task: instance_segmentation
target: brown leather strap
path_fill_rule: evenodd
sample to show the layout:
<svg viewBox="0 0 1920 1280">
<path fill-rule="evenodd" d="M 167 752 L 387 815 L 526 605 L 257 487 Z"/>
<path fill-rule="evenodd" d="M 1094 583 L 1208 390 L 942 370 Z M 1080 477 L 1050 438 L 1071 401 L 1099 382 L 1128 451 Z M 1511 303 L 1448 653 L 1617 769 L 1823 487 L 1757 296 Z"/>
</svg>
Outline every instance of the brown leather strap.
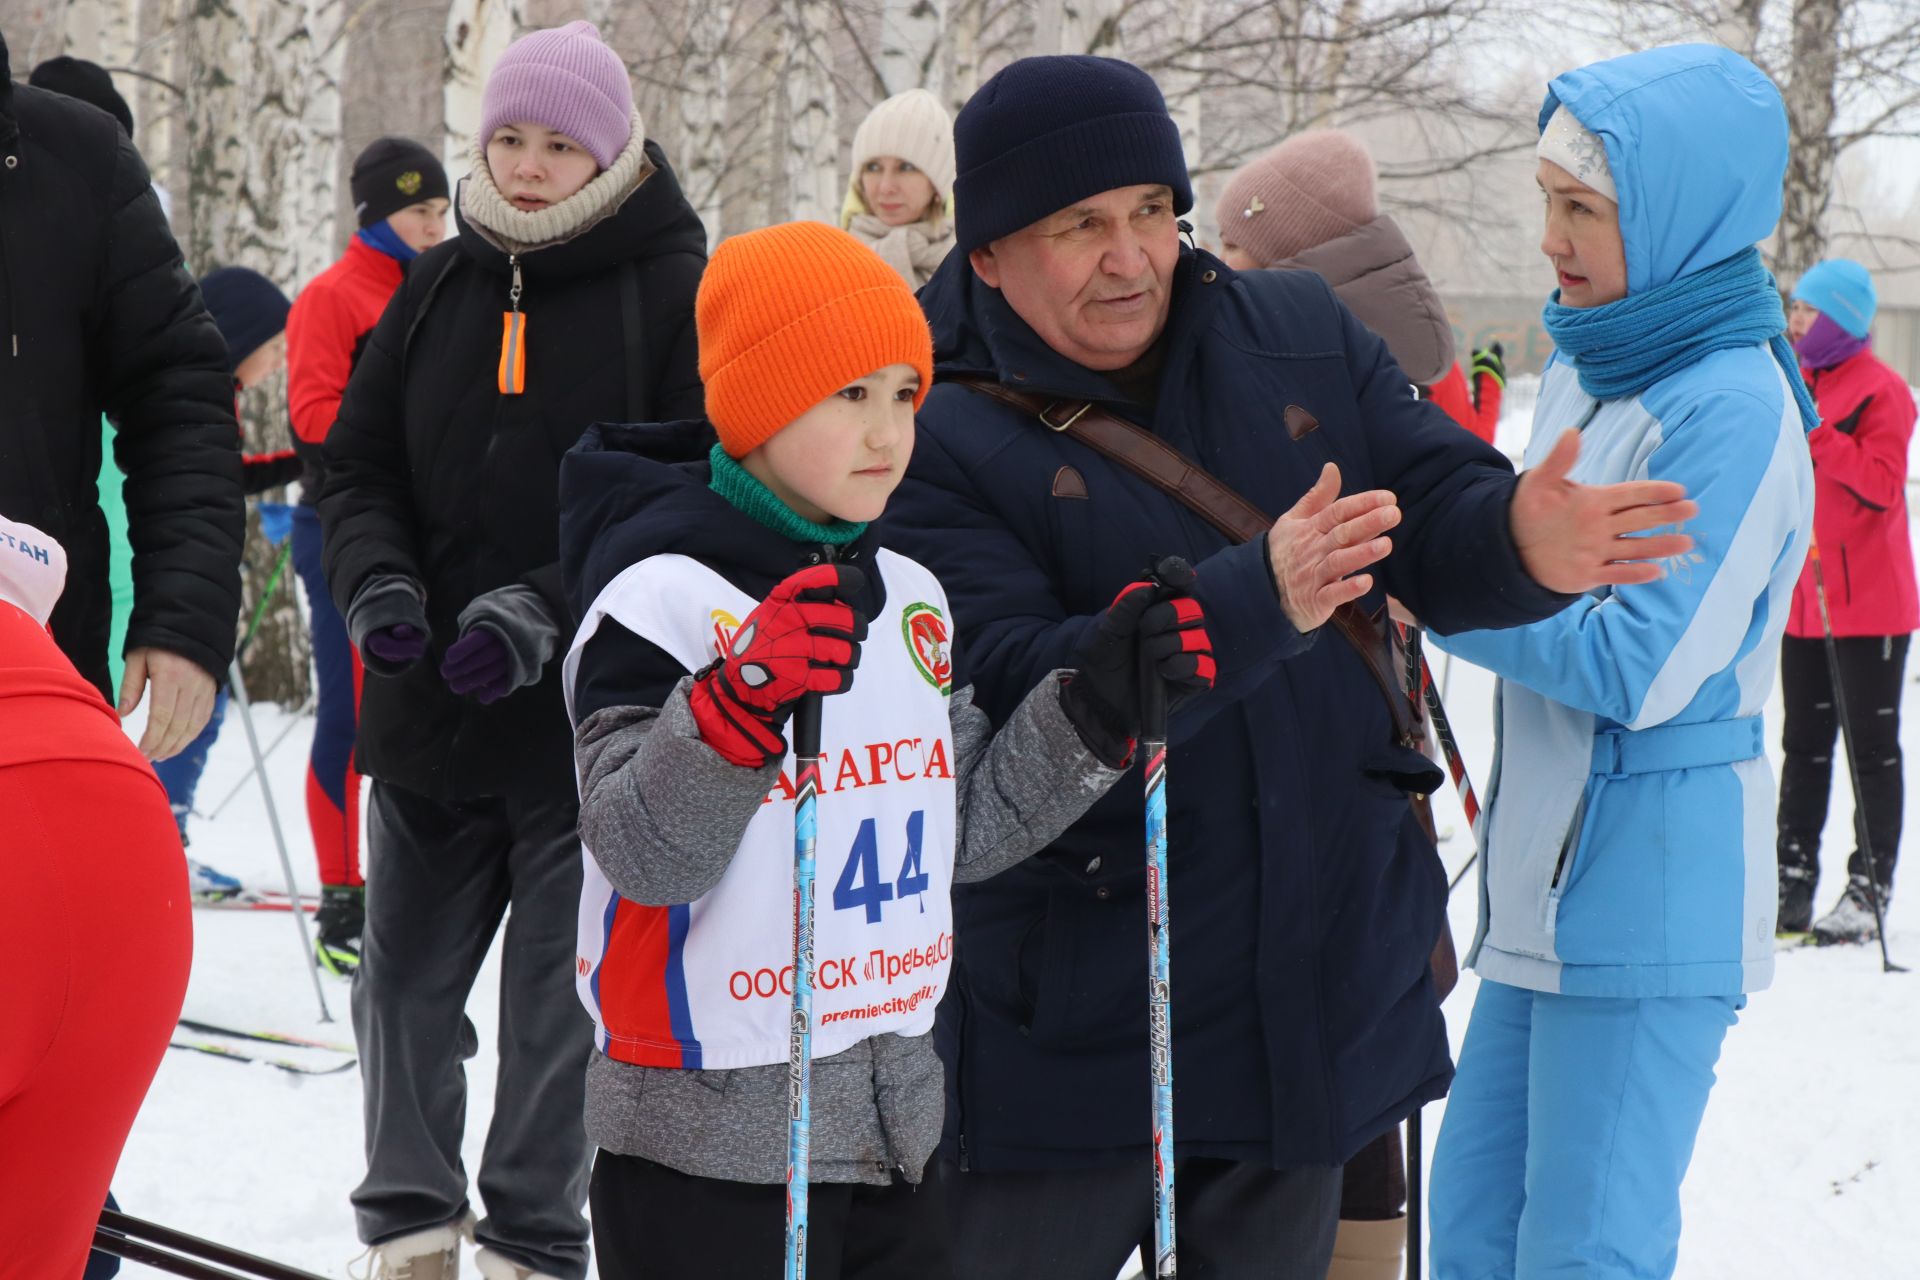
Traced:
<svg viewBox="0 0 1920 1280">
<path fill-rule="evenodd" d="M 1156 436 L 1092 402 L 1054 401 L 982 378 L 963 377 L 950 380 L 1031 415 L 1050 430 L 1076 440 L 1176 499 L 1235 543 L 1244 543 L 1266 535 L 1274 519 Z M 1406 699 L 1395 674 L 1383 623 L 1350 603 L 1336 609 L 1329 622 L 1358 653 L 1389 706 L 1396 742 L 1418 747 L 1419 739 Z M 1301 418 L 1318 426 L 1305 411 L 1289 406 Z"/>
</svg>

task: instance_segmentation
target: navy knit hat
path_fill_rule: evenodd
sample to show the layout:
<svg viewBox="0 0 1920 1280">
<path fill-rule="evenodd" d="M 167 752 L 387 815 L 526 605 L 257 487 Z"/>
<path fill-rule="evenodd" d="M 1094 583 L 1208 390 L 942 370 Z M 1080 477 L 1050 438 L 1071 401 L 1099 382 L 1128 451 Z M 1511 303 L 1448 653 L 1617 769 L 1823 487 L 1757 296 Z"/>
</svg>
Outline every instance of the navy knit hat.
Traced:
<svg viewBox="0 0 1920 1280">
<path fill-rule="evenodd" d="M 96 63 L 68 56 L 59 56 L 41 63 L 32 70 L 28 83 L 32 86 L 86 102 L 107 112 L 115 118 L 130 137 L 133 133 L 134 119 L 127 102 L 114 86 L 110 73 Z"/>
<path fill-rule="evenodd" d="M 1164 183 L 1173 190 L 1176 213 L 1187 213 L 1194 201 L 1178 129 L 1156 84 L 1146 72 L 1121 60 L 1079 55 L 1025 57 L 1006 66 L 971 97 L 955 121 L 957 176 L 954 195 L 957 249 L 963 255 L 1091 196 L 1120 187 Z"/>
<path fill-rule="evenodd" d="M 237 370 L 247 357 L 285 330 L 291 303 L 281 290 L 260 273 L 246 268 L 228 267 L 213 271 L 199 281 L 202 296 L 228 348 L 230 372 Z"/>
</svg>

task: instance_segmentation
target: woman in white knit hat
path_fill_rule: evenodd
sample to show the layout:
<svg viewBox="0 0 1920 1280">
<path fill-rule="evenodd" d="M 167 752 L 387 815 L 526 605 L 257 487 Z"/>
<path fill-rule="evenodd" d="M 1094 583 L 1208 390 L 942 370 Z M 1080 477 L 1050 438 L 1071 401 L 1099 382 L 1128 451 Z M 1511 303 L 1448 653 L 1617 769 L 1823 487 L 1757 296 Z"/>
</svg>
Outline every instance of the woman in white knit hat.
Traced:
<svg viewBox="0 0 1920 1280">
<path fill-rule="evenodd" d="M 849 190 L 842 212 L 842 226 L 870 246 L 916 290 L 927 282 L 954 244 L 950 200 L 955 171 L 951 118 L 936 96 L 925 89 L 911 89 L 875 105 L 854 136 Z"/>
</svg>

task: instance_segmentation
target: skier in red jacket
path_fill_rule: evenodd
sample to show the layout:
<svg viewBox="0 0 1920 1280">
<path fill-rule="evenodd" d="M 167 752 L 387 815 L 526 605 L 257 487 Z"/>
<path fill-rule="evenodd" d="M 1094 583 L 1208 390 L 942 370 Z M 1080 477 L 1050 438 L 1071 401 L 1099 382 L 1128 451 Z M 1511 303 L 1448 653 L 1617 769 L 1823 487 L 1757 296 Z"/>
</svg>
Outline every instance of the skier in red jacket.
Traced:
<svg viewBox="0 0 1920 1280">
<path fill-rule="evenodd" d="M 1873 353 L 1869 329 L 1876 309 L 1875 287 L 1863 265 L 1832 258 L 1807 271 L 1793 290 L 1789 330 L 1823 424 L 1808 436 L 1816 483 L 1815 540 L 1850 723 L 1864 810 L 1854 821 L 1872 850 L 1884 904 L 1890 894 L 1903 822 L 1902 755 L 1898 739 L 1900 698 L 1910 633 L 1920 626 L 1920 607 L 1905 499 L 1908 451 L 1916 416 L 1915 401 L 1904 379 Z M 1835 908 L 1816 922 L 1811 920 L 1821 834 L 1826 822 L 1837 722 L 1811 556 L 1793 596 L 1781 661 L 1785 757 L 1778 810 L 1779 926 L 1782 933 L 1812 931 L 1821 942 L 1873 939 L 1876 928 L 1865 853 L 1857 848 L 1849 862 L 1849 883 Z"/>
<path fill-rule="evenodd" d="M 442 239 L 449 206 L 446 172 L 431 151 L 409 140 L 381 137 L 356 157 L 350 179 L 359 230 L 341 258 L 302 290 L 288 319 L 289 408 L 298 450 L 306 464 L 300 504 L 294 510 L 294 561 L 308 594 L 319 695 L 306 790 L 307 806 L 322 883 L 322 906 L 316 922 L 316 945 L 322 965 L 339 975 L 357 967 L 364 916 L 364 882 L 359 859 L 360 779 L 352 761 L 363 672 L 322 572 L 320 524 L 314 504 L 322 474 L 320 450 L 334 422 L 359 351 L 403 279 L 407 262 Z"/>
</svg>

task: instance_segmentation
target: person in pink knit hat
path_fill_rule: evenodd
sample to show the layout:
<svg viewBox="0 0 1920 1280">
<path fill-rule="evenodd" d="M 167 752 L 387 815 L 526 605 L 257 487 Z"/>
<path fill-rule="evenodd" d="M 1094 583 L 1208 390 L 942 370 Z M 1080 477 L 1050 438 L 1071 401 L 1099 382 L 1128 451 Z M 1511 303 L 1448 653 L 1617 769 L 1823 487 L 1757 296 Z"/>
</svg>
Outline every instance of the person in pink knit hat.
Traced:
<svg viewBox="0 0 1920 1280">
<path fill-rule="evenodd" d="M 1223 261 L 1237 270 L 1302 269 L 1319 273 L 1361 322 L 1383 339 L 1408 380 L 1460 424 L 1491 444 L 1499 418 L 1505 375 L 1502 349 L 1497 343 L 1473 352 L 1470 373 L 1457 362 L 1452 326 L 1437 294 L 1397 222 L 1377 208 L 1375 163 L 1365 144 L 1338 128 L 1300 132 L 1246 164 L 1227 183 L 1216 207 Z"/>
<path fill-rule="evenodd" d="M 573 625 L 558 553 L 560 459 L 591 423 L 699 419 L 703 410 L 692 310 L 705 261 L 705 232 L 658 145 L 646 138 L 622 61 L 584 21 L 528 34 L 504 51 L 487 82 L 468 171 L 454 201 L 460 234 L 415 258 L 364 345 L 325 441 L 326 476 L 319 495 L 325 580 L 365 669 L 355 760 L 369 779 L 366 913 L 352 1006 L 366 1102 L 367 1175 L 351 1194 L 357 1230 L 382 1280 L 457 1280 L 464 1239 L 484 1280 L 584 1280 L 588 1268 L 586 1094 L 590 1025 L 572 990 L 582 871 L 572 747 L 558 667 Z M 482 1163 L 471 1180 L 460 1156 L 473 1030 L 463 1011 L 502 918 L 498 1080 Z"/>
</svg>

